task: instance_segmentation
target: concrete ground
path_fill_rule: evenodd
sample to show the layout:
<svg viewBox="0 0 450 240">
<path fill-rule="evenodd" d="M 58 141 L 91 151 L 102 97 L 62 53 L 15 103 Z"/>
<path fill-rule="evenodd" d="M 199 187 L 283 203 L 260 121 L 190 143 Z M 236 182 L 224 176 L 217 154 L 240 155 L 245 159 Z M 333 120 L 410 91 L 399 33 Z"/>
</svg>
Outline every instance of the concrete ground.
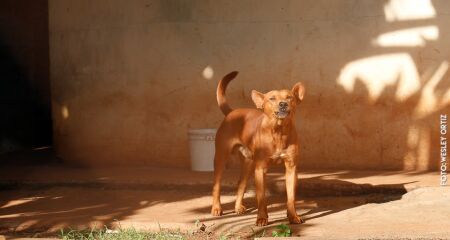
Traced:
<svg viewBox="0 0 450 240">
<path fill-rule="evenodd" d="M 180 229 L 184 231 L 192 231 L 197 229 L 195 222 L 206 225 L 206 231 L 211 231 L 215 236 L 224 235 L 246 237 L 270 236 L 274 226 L 287 222 L 285 215 L 285 203 L 283 174 L 277 171 L 268 174 L 269 212 L 269 226 L 264 228 L 254 227 L 256 215 L 253 186 L 251 182 L 245 200 L 246 205 L 250 208 L 247 214 L 238 216 L 233 213 L 234 198 L 233 194 L 238 177 L 238 171 L 228 171 L 224 181 L 224 194 L 222 199 L 225 216 L 215 217 L 210 216 L 212 173 L 202 173 L 179 169 L 141 168 L 137 169 L 117 168 L 90 169 L 69 167 L 60 165 L 40 166 L 10 166 L 1 166 L 0 173 L 0 235 L 29 236 L 39 233 L 57 232 L 62 228 L 83 228 L 109 226 L 132 226 L 143 229 L 156 230 L 160 228 Z M 297 206 L 299 212 L 307 221 L 303 224 L 290 226 L 294 235 L 307 239 L 450 239 L 450 188 L 438 186 L 440 177 L 437 173 L 423 172 L 376 172 L 354 171 L 300 171 Z"/>
</svg>

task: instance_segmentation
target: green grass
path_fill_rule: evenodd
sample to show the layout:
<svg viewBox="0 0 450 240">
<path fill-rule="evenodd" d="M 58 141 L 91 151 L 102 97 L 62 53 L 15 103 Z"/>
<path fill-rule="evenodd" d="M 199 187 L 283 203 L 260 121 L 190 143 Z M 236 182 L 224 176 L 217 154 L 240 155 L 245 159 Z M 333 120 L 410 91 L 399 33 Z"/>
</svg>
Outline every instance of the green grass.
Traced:
<svg viewBox="0 0 450 240">
<path fill-rule="evenodd" d="M 272 233 L 272 237 L 290 237 L 292 233 L 292 232 L 289 226 L 285 224 L 281 224 L 277 226 L 276 226 L 274 231 Z"/>
<path fill-rule="evenodd" d="M 105 228 L 96 230 L 95 229 L 89 230 L 61 230 L 59 237 L 64 240 L 179 240 L 186 239 L 184 234 L 179 231 L 172 231 L 162 230 L 158 232 L 149 232 L 137 230 L 133 228 L 120 229 L 116 230 L 110 230 Z"/>
</svg>

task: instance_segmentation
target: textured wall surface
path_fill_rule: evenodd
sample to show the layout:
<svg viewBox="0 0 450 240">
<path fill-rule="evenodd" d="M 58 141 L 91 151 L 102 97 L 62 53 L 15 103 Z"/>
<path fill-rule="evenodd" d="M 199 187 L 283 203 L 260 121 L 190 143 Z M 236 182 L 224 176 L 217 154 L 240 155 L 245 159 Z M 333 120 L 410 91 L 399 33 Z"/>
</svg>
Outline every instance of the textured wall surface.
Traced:
<svg viewBox="0 0 450 240">
<path fill-rule="evenodd" d="M 161 0 L 157 1 L 85 0 L 49 0 L 51 78 L 55 145 L 59 156 L 69 162 L 91 165 L 141 165 L 175 167 L 189 167 L 189 158 L 187 132 L 189 128 L 217 128 L 223 117 L 216 104 L 215 95 L 216 84 L 223 75 L 233 70 L 241 71 L 239 77 L 231 83 L 227 95 L 232 107 L 253 107 L 250 97 L 251 90 L 267 91 L 272 89 L 289 88 L 297 81 L 303 81 L 307 91 L 304 102 L 299 107 L 297 117 L 298 132 L 301 140 L 301 167 L 305 169 L 324 168 L 359 169 L 401 169 L 416 170 L 437 169 L 439 159 L 439 114 L 449 112 L 450 86 L 448 69 L 450 48 L 450 2 L 421 0 L 359 1 L 355 0 L 241 1 Z"/>
</svg>

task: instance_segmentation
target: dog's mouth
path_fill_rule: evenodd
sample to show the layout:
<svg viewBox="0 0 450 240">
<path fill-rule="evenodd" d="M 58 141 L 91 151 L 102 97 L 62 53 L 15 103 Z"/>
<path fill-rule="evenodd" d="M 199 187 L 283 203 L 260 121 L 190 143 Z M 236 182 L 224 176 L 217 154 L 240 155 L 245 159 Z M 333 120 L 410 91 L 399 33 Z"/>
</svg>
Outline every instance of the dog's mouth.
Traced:
<svg viewBox="0 0 450 240">
<path fill-rule="evenodd" d="M 289 115 L 290 111 L 286 110 L 282 111 L 280 111 L 274 112 L 276 118 L 280 119 L 284 119 L 285 118 Z"/>
</svg>

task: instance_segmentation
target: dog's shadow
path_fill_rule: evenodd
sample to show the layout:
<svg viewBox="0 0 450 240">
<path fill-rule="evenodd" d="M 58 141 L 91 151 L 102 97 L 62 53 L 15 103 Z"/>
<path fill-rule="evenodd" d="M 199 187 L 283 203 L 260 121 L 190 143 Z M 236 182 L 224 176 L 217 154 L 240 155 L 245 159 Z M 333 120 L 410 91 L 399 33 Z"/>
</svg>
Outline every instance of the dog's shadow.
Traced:
<svg viewBox="0 0 450 240">
<path fill-rule="evenodd" d="M 384 203 L 401 199 L 402 195 L 407 192 L 404 185 L 408 183 L 382 185 L 360 184 L 338 179 L 326 179 L 326 175 L 313 177 L 299 180 L 296 203 L 297 211 L 306 222 L 299 225 L 290 225 L 286 215 L 286 194 L 281 191 L 284 186 L 284 179 L 267 177 L 267 198 L 269 217 L 269 222 L 267 226 L 261 227 L 256 227 L 255 224 L 257 212 L 256 205 L 256 200 L 254 196 L 248 196 L 244 198 L 244 203 L 248 210 L 243 215 L 237 215 L 234 211 L 234 201 L 223 203 L 222 207 L 224 214 L 218 217 L 209 217 L 199 220 L 210 226 L 209 230 L 220 233 L 229 232 L 236 233 L 241 236 L 250 237 L 259 237 L 265 235 L 277 226 L 281 224 L 287 224 L 291 227 L 293 236 L 299 236 L 303 230 L 311 226 L 308 222 L 314 219 L 321 218 L 349 209 L 372 203 Z M 202 207 L 192 211 L 204 213 L 210 211 L 209 207 Z M 249 182 L 249 190 L 246 192 L 252 192 L 253 183 Z"/>
</svg>

